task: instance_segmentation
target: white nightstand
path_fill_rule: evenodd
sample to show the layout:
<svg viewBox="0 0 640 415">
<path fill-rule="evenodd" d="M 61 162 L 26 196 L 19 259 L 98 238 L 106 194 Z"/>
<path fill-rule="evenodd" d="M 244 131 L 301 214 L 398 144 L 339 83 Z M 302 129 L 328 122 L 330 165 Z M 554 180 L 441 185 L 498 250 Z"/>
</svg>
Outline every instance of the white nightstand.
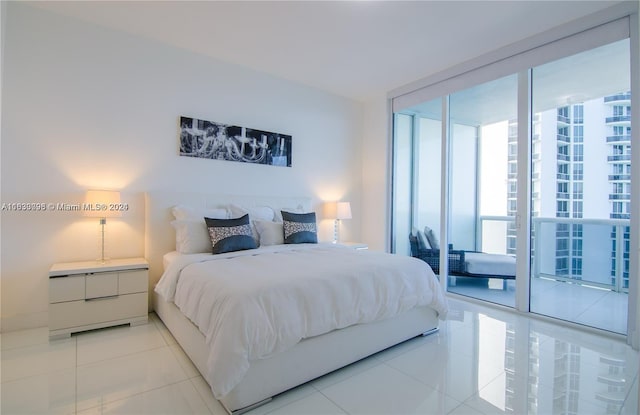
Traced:
<svg viewBox="0 0 640 415">
<path fill-rule="evenodd" d="M 134 325 L 147 323 L 148 317 L 148 262 L 143 258 L 131 258 L 127 259 L 115 259 L 103 264 L 93 261 L 54 264 L 49 271 L 49 325 L 50 339 L 69 337 L 72 333 L 128 323 Z"/>
<path fill-rule="evenodd" d="M 366 250 L 368 249 L 368 245 L 364 243 L 356 242 L 339 242 L 336 244 L 352 248 L 358 250 Z"/>
</svg>

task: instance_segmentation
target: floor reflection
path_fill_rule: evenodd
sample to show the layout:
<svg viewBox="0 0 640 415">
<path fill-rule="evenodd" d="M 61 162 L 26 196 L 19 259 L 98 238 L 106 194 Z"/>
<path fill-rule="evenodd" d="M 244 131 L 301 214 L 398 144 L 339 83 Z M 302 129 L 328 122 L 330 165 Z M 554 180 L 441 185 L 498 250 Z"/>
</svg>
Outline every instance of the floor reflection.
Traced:
<svg viewBox="0 0 640 415">
<path fill-rule="evenodd" d="M 473 375 L 478 390 L 475 396 L 464 403 L 484 413 L 543 414 L 613 414 L 626 413 L 627 406 L 635 405 L 633 413 L 637 413 L 637 395 L 638 353 L 622 342 L 609 338 L 547 323 L 510 313 L 460 301 L 452 300 L 453 319 L 447 323 L 453 341 L 467 341 L 473 349 L 477 360 Z M 488 381 L 496 366 L 502 370 L 501 374 Z"/>
</svg>

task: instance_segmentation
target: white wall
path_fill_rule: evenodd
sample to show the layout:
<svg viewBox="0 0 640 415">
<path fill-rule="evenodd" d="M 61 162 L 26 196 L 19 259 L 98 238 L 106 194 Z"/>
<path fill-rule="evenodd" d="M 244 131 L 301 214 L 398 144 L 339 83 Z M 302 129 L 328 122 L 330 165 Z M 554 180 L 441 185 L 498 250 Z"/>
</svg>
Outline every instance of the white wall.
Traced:
<svg viewBox="0 0 640 415">
<path fill-rule="evenodd" d="M 372 234 L 362 235 L 360 223 L 372 217 L 362 206 L 362 157 L 369 149 L 361 147 L 363 107 L 354 101 L 162 44 L 43 11 L 24 3 L 12 2 L 2 11 L 8 13 L 3 52 L 2 129 L 2 202 L 79 202 L 88 188 L 120 188 L 123 200 L 131 205 L 131 211 L 119 219 L 108 221 L 110 253 L 111 257 L 140 256 L 144 255 L 144 191 L 165 189 L 240 194 L 311 196 L 318 211 L 323 200 L 350 200 L 354 219 L 343 222 L 342 237 L 346 240 L 367 240 Z M 97 220 L 66 212 L 27 213 L 2 211 L 2 331 L 47 325 L 48 291 L 47 269 L 55 262 L 93 259 L 97 254 Z M 189 158 L 178 156 L 178 118 L 183 115 L 293 135 L 293 167 L 288 168 Z M 320 239 L 332 239 L 332 221 L 320 220 Z M 382 217 L 374 226 L 382 228 L 385 222 Z"/>
<path fill-rule="evenodd" d="M 390 143 L 391 139 L 388 100 L 383 96 L 373 98 L 364 104 L 363 135 L 361 146 L 363 159 L 362 174 L 362 239 L 369 244 L 369 249 L 384 250 L 389 250 L 389 209 L 390 179 L 389 170 L 391 165 L 390 161 L 391 147 Z"/>
</svg>

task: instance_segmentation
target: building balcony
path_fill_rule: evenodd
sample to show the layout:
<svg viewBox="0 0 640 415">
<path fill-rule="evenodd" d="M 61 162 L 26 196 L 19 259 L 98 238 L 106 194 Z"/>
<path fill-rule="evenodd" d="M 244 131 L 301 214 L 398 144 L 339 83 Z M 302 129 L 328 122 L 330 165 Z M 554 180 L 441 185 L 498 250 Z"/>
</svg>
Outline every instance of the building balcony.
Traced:
<svg viewBox="0 0 640 415">
<path fill-rule="evenodd" d="M 608 180 L 611 181 L 630 181 L 631 177 L 631 175 L 629 174 L 615 174 L 611 175 L 608 175 Z"/>
<path fill-rule="evenodd" d="M 625 161 L 630 162 L 631 160 L 631 155 L 629 154 L 617 154 L 619 155 L 615 155 L 609 156 L 607 158 L 608 162 L 614 162 Z"/>
<path fill-rule="evenodd" d="M 605 97 L 604 98 L 604 102 L 607 103 L 615 103 L 617 104 L 630 103 L 631 99 L 631 94 L 629 91 L 628 93 L 618 94 L 613 95 Z"/>
<path fill-rule="evenodd" d="M 631 135 L 627 134 L 625 135 L 621 135 L 607 136 L 606 140 L 608 144 L 609 143 L 630 143 L 631 139 Z"/>
<path fill-rule="evenodd" d="M 630 214 L 628 213 L 611 213 L 610 216 L 611 219 L 622 219 L 629 220 L 630 218 Z"/>
<path fill-rule="evenodd" d="M 606 117 L 606 123 L 609 124 L 630 124 L 631 119 L 631 115 L 617 115 L 619 116 Z"/>
<path fill-rule="evenodd" d="M 569 193 L 563 193 L 559 192 L 556 194 L 556 198 L 559 199 L 561 199 L 566 200 L 564 199 L 569 199 L 570 196 Z"/>
<path fill-rule="evenodd" d="M 570 143 L 570 137 L 566 135 L 561 134 L 557 134 L 557 141 L 563 142 L 566 143 Z"/>
<path fill-rule="evenodd" d="M 570 156 L 566 154 L 557 153 L 557 160 L 560 161 L 569 162 L 570 160 Z"/>
<path fill-rule="evenodd" d="M 545 217 L 536 216 L 531 219 L 531 279 L 530 284 L 531 306 L 536 313 L 575 322 L 621 334 L 626 333 L 627 326 L 626 309 L 629 287 L 629 273 L 624 271 L 625 257 L 629 257 L 625 250 L 625 230 L 630 226 L 629 219 L 584 219 Z M 491 278 L 449 276 L 448 291 L 457 294 L 515 308 L 516 297 L 515 292 L 516 281 Z M 498 254 L 515 254 L 509 230 L 515 225 L 514 217 L 504 216 L 479 216 L 478 221 L 475 250 Z M 556 241 L 560 234 L 567 234 L 562 238 L 569 238 L 576 225 L 581 225 L 579 238 L 585 240 L 582 255 L 572 254 L 571 250 L 560 249 L 568 258 L 600 255 L 603 260 L 600 267 L 594 266 L 582 269 L 581 275 L 573 275 L 573 261 L 567 261 L 567 267 L 556 268 Z M 556 354 L 555 360 L 562 366 L 555 372 L 559 379 L 566 380 L 566 357 L 574 354 L 567 350 L 562 355 Z M 622 314 L 610 319 L 602 319 L 603 315 L 612 313 L 612 310 L 621 310 Z M 527 279 L 529 275 L 518 275 L 518 279 Z M 558 307 L 562 303 L 571 304 L 566 307 Z M 599 376 L 611 377 L 600 372 Z M 558 233 L 559 228 L 568 230 Z"/>
<path fill-rule="evenodd" d="M 558 114 L 557 119 L 558 123 L 565 124 L 570 124 L 570 118 L 565 116 L 559 115 Z"/>
<path fill-rule="evenodd" d="M 630 200 L 630 194 L 614 193 L 610 194 L 609 195 L 609 200 Z"/>
<path fill-rule="evenodd" d="M 570 180 L 570 176 L 569 174 L 557 173 L 557 179 L 559 180 L 568 181 Z"/>
<path fill-rule="evenodd" d="M 623 247 L 626 239 L 624 229 L 630 225 L 629 214 L 610 214 L 611 219 L 582 219 L 565 217 L 565 212 L 559 212 L 558 217 L 532 217 L 532 241 L 531 250 L 541 255 L 532 257 L 531 271 L 533 280 L 540 278 L 562 282 L 567 282 L 581 286 L 603 289 L 623 293 L 628 292 L 628 274 L 624 273 L 625 251 Z M 580 238 L 585 241 L 584 247 L 599 252 L 603 249 L 611 254 L 612 243 L 618 248 L 614 250 L 613 261 L 607 261 L 602 269 L 584 269 L 581 275 L 571 276 L 571 269 L 554 269 L 555 261 L 547 261 L 541 256 L 563 257 L 573 257 L 571 249 L 563 247 L 559 250 L 556 244 L 557 239 L 570 238 L 572 225 L 581 225 L 581 231 Z M 477 239 L 478 251 L 503 254 L 507 252 L 493 252 L 496 248 L 491 247 L 503 246 L 506 250 L 506 245 L 502 241 L 507 241 L 509 224 L 515 224 L 513 216 L 480 216 L 479 234 Z M 584 251 L 579 257 L 585 257 L 596 253 L 591 251 Z M 567 232 L 559 232 L 560 226 L 567 228 Z M 569 260 L 569 267 L 573 266 Z"/>
</svg>

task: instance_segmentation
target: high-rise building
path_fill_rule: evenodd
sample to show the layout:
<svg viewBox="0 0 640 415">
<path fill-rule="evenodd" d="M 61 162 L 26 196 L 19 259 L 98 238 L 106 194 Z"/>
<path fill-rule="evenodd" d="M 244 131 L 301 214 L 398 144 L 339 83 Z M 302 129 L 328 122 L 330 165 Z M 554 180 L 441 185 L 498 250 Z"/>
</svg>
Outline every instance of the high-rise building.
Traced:
<svg viewBox="0 0 640 415">
<path fill-rule="evenodd" d="M 537 258 L 536 272 L 574 280 L 585 279 L 593 283 L 614 287 L 618 290 L 628 290 L 629 270 L 629 239 L 631 156 L 630 92 L 610 95 L 552 109 L 535 114 L 533 122 L 532 147 L 532 209 L 534 242 L 532 256 L 536 256 L 535 249 L 545 249 Z M 509 151 L 507 213 L 511 217 L 516 215 L 517 127 L 516 121 L 509 121 L 508 151 Z M 516 224 L 510 224 L 507 231 L 507 253 L 515 255 Z M 603 252 L 608 252 L 610 260 L 604 260 Z"/>
</svg>

